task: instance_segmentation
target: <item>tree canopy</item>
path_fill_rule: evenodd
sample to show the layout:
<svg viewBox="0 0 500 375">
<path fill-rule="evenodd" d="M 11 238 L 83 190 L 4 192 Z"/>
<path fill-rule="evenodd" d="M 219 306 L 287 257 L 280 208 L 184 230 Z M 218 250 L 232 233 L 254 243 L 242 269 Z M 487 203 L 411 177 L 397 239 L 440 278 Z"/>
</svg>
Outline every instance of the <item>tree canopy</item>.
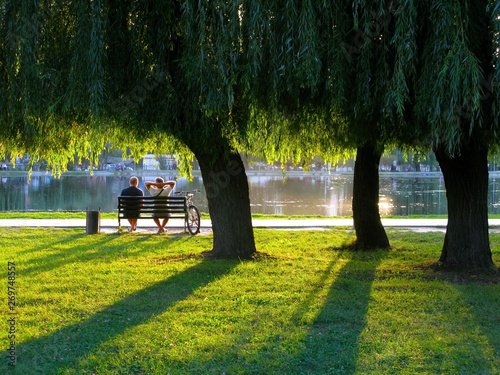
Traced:
<svg viewBox="0 0 500 375">
<path fill-rule="evenodd" d="M 483 1 L 484 11 L 481 15 L 466 1 L 355 1 L 351 3 L 285 0 L 219 1 L 97 1 L 41 0 L 32 2 L 3 0 L 1 4 L 0 107 L 2 126 L 2 153 L 7 150 L 28 152 L 59 165 L 74 149 L 93 160 L 109 138 L 127 142 L 135 153 L 145 152 L 142 146 L 150 137 L 155 143 L 166 134 L 175 136 L 164 141 L 168 145 L 183 134 L 199 131 L 197 123 L 216 117 L 225 127 L 223 133 L 233 139 L 242 134 L 239 145 L 260 149 L 267 145 L 269 157 L 302 156 L 307 152 L 294 147 L 298 135 L 311 140 L 309 154 L 318 153 L 318 140 L 325 155 L 330 147 L 337 151 L 356 146 L 363 137 L 370 138 L 372 126 L 366 126 L 366 118 L 376 123 L 382 136 L 397 143 L 410 143 L 418 138 L 445 145 L 451 153 L 476 125 L 496 136 L 498 117 L 485 113 L 483 102 L 489 102 L 494 114 L 500 100 L 495 84 L 500 79 L 498 70 L 499 6 L 495 1 Z M 272 142 L 256 147 L 245 142 L 247 121 L 250 116 L 260 132 L 255 141 L 267 134 Z M 475 50 L 479 38 L 490 38 L 490 50 Z M 471 118 L 467 128 L 459 124 L 464 117 Z M 184 91 L 179 93 L 179 81 Z"/>
<path fill-rule="evenodd" d="M 242 227 L 233 226 L 234 242 L 224 244 L 225 249 L 243 247 L 245 241 L 236 241 L 238 231 L 245 227 L 247 242 L 253 243 L 246 178 L 238 152 L 247 150 L 270 159 L 307 159 L 319 154 L 329 157 L 373 143 L 370 154 L 378 158 L 384 145 L 433 147 L 443 168 L 454 170 L 469 155 L 477 155 L 476 165 L 468 165 L 471 171 L 479 170 L 490 147 L 498 142 L 499 75 L 499 6 L 497 1 L 411 0 L 300 1 L 296 0 L 163 0 L 49 0 L 27 1 L 0 0 L 0 154 L 26 152 L 62 170 L 75 153 L 95 161 L 107 141 L 123 148 L 127 145 L 134 156 L 141 156 L 152 149 L 178 153 L 187 161 L 194 155 L 201 161 L 204 181 L 218 186 L 221 194 L 212 198 L 211 209 L 225 218 L 225 225 L 215 224 L 218 233 L 244 216 Z M 484 201 L 479 214 L 484 227 Z M 251 254 L 256 248 L 251 245 L 242 253 Z M 485 172 L 473 179 L 484 182 Z"/>
<path fill-rule="evenodd" d="M 314 149 L 326 153 L 347 147 L 368 148 L 364 154 L 372 158 L 381 157 L 378 148 L 390 143 L 407 149 L 425 150 L 432 147 L 443 170 L 447 187 L 449 223 L 441 261 L 450 266 L 488 267 L 492 264 L 488 238 L 487 201 L 487 152 L 498 143 L 498 118 L 494 111 L 498 106 L 498 92 L 499 7 L 497 2 L 489 1 L 365 1 L 321 2 L 307 3 L 307 12 L 301 8 L 302 2 L 280 1 L 269 7 L 272 35 L 262 43 L 268 50 L 267 79 L 258 81 L 264 92 L 266 86 L 271 88 L 266 99 L 272 110 L 277 108 L 289 124 L 282 120 L 273 126 L 255 126 L 270 142 L 261 141 L 270 154 L 294 153 L 285 146 L 305 148 L 312 142 Z M 367 168 L 378 168 L 376 162 Z M 268 136 L 275 129 L 275 138 Z"/>
</svg>

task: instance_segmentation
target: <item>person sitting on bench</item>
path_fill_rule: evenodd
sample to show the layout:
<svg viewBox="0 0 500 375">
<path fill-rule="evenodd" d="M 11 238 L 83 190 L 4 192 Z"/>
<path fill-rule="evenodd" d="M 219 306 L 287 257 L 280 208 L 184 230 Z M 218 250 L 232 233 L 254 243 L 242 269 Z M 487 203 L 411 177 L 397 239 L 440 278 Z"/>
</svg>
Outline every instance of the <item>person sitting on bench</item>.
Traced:
<svg viewBox="0 0 500 375">
<path fill-rule="evenodd" d="M 145 181 L 144 185 L 151 195 L 157 197 L 165 196 L 169 196 L 173 190 L 177 182 L 171 180 L 166 182 L 162 177 L 157 177 L 154 182 L 152 181 Z M 164 232 L 164 229 L 169 220 L 169 217 L 155 217 L 153 219 L 158 227 L 158 233 Z M 163 218 L 163 222 L 161 224 L 159 218 Z"/>
<path fill-rule="evenodd" d="M 121 196 L 144 196 L 144 192 L 139 188 L 137 187 L 139 182 L 138 178 L 136 176 L 132 176 L 129 180 L 129 187 L 122 190 L 121 192 Z M 131 206 L 127 212 L 127 219 L 132 227 L 129 228 L 129 232 L 132 232 L 136 230 L 137 223 L 139 215 L 137 211 L 137 206 Z"/>
</svg>

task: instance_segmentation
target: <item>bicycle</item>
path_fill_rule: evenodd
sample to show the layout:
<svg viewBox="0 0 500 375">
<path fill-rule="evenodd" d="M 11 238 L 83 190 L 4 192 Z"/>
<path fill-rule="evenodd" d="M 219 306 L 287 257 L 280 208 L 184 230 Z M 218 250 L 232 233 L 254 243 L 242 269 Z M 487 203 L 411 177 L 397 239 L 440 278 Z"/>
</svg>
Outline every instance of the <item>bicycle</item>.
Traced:
<svg viewBox="0 0 500 375">
<path fill-rule="evenodd" d="M 195 193 L 199 193 L 200 192 L 199 188 L 191 191 L 179 191 L 172 193 L 175 195 L 179 195 L 184 194 L 186 199 L 187 215 L 186 221 L 189 232 L 193 235 L 199 233 L 201 223 L 199 211 L 193 202 L 193 198 Z"/>
</svg>

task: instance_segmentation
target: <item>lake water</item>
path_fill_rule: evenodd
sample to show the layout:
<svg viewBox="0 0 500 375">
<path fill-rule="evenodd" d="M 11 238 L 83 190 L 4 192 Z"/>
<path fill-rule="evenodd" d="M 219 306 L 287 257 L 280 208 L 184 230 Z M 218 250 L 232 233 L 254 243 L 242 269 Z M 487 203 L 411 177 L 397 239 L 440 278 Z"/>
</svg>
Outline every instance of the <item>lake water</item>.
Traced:
<svg viewBox="0 0 500 375">
<path fill-rule="evenodd" d="M 58 179 L 48 175 L 33 175 L 29 184 L 26 177 L 0 177 L 0 210 L 5 211 L 75 211 L 96 210 L 100 208 L 102 212 L 116 212 L 117 198 L 123 188 L 128 186 L 128 176 L 63 176 Z M 285 183 L 281 175 L 248 175 L 252 213 L 296 215 L 352 216 L 352 192 L 353 178 L 351 174 L 309 176 L 311 175 L 288 176 Z M 447 203 L 444 182 L 440 175 L 427 176 L 423 175 L 380 177 L 380 211 L 383 216 L 390 215 L 404 216 L 415 215 L 447 214 Z M 201 212 L 208 212 L 206 196 L 201 177 L 195 176 L 190 183 L 184 178 L 178 179 L 176 190 L 201 189 L 193 200 Z M 500 176 L 492 175 L 489 181 L 489 213 L 500 214 Z M 140 176 L 140 186 L 144 191 L 144 181 L 153 180 L 154 176 Z"/>
</svg>

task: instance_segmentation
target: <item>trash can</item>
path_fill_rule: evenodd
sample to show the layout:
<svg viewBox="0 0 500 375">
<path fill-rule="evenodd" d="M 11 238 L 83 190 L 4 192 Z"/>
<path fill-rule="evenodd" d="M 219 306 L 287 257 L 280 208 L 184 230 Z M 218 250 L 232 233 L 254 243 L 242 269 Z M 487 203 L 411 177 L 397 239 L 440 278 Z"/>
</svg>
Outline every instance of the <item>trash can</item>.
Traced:
<svg viewBox="0 0 500 375">
<path fill-rule="evenodd" d="M 87 207 L 86 218 L 86 233 L 89 234 L 96 234 L 100 232 L 100 207 L 98 211 L 89 211 Z"/>
</svg>

